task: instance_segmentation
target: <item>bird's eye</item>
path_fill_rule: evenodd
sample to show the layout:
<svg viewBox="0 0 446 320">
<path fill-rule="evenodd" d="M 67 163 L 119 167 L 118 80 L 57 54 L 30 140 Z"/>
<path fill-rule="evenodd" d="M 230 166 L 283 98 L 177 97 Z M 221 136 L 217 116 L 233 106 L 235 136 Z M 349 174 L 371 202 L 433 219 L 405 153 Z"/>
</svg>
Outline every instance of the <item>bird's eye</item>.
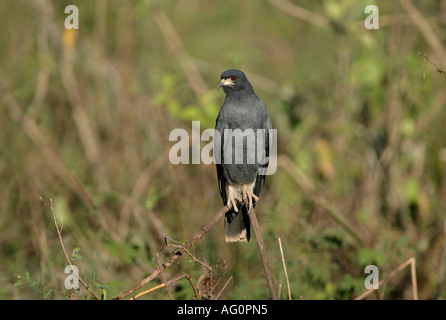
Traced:
<svg viewBox="0 0 446 320">
<path fill-rule="evenodd" d="M 231 79 L 231 80 L 235 81 L 236 80 L 236 76 L 232 76 Z"/>
</svg>

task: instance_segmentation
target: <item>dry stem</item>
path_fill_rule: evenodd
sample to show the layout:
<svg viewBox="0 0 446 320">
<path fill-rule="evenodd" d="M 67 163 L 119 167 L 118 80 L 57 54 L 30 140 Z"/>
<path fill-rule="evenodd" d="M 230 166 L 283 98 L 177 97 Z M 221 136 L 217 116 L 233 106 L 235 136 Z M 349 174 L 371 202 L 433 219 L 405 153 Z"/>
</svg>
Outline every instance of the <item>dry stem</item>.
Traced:
<svg viewBox="0 0 446 320">
<path fill-rule="evenodd" d="M 161 264 L 159 258 L 159 254 L 157 251 L 156 255 L 156 259 L 158 267 L 160 271 L 161 277 L 165 285 L 165 286 L 169 300 L 172 300 L 172 297 L 169 289 L 168 286 L 163 270 L 161 267 Z"/>
<path fill-rule="evenodd" d="M 178 281 L 186 277 L 186 278 L 191 277 L 187 274 L 184 274 L 170 280 L 154 287 L 147 290 L 141 292 L 130 298 L 129 300 L 134 300 L 139 298 L 142 296 L 157 290 L 166 286 L 170 284 Z"/>
<path fill-rule="evenodd" d="M 278 300 L 278 297 L 271 270 L 268 260 L 262 236 L 261 237 L 260 227 L 258 223 L 254 208 L 249 211 L 249 216 L 256 240 L 259 253 L 262 263 L 269 290 L 270 291 L 271 299 Z"/>
<path fill-rule="evenodd" d="M 418 300 L 418 293 L 416 273 L 416 261 L 414 257 L 411 257 L 402 264 L 395 269 L 383 280 L 379 282 L 379 286 L 384 285 L 383 293 L 382 293 L 380 298 L 382 299 L 384 294 L 384 291 L 385 287 L 390 279 L 395 275 L 402 270 L 407 266 L 410 265 L 412 286 L 413 300 Z M 376 289 L 369 289 L 353 300 L 361 300 L 367 296 L 371 293 Z"/>
<path fill-rule="evenodd" d="M 324 29 L 329 29 L 331 25 L 330 20 L 320 15 L 314 13 L 285 0 L 267 0 L 272 4 L 284 12 L 298 19 L 309 23 Z"/>
<path fill-rule="evenodd" d="M 436 73 L 441 74 L 444 76 L 446 76 L 446 72 L 442 70 L 435 64 L 422 52 L 418 51 L 418 53 L 422 58 L 423 56 L 424 60 L 428 62 L 436 69 Z"/>
<path fill-rule="evenodd" d="M 160 275 L 162 269 L 166 269 L 169 267 L 180 257 L 189 249 L 209 231 L 221 218 L 228 210 L 227 205 L 219 211 L 207 225 L 182 247 L 171 256 L 169 260 L 156 269 L 153 273 L 144 279 L 139 283 L 135 286 L 131 288 L 117 297 L 115 299 L 123 299 L 137 290 L 141 288 L 154 279 Z"/>
<path fill-rule="evenodd" d="M 227 206 L 225 206 L 215 215 L 207 225 L 190 240 L 183 245 L 179 246 L 174 246 L 179 249 L 172 255 L 168 261 L 163 264 L 158 263 L 158 267 L 154 272 L 139 283 L 117 297 L 115 299 L 123 299 L 141 288 L 160 275 L 163 275 L 162 272 L 173 264 L 180 257 L 184 254 L 187 254 L 191 256 L 189 249 L 209 231 L 223 216 L 228 210 Z M 252 228 L 253 228 L 260 256 L 264 270 L 271 297 L 274 301 L 278 299 L 277 293 L 265 249 L 258 222 L 256 216 L 254 208 L 252 208 L 249 213 Z M 164 285 L 166 288 L 168 283 L 163 277 Z M 203 265 L 209 270 L 210 267 L 200 262 Z M 142 295 L 140 294 L 134 297 L 138 297 Z"/>
<path fill-rule="evenodd" d="M 290 288 L 289 280 L 286 266 L 284 256 L 282 247 L 281 238 L 279 237 L 278 239 L 281 256 L 284 270 L 285 275 L 287 284 L 288 292 L 289 301 L 290 300 L 292 300 Z"/>
<path fill-rule="evenodd" d="M 59 239 L 65 258 L 67 262 L 70 266 L 74 266 L 73 265 L 66 251 L 63 241 L 61 231 L 57 222 L 54 210 L 52 197 L 49 201 L 50 203 L 50 207 L 54 222 L 58 235 Z M 100 300 L 102 299 L 89 287 L 89 286 L 80 276 L 74 267 L 72 269 L 78 279 L 82 284 L 88 291 L 89 293 L 93 295 L 95 299 Z"/>
<path fill-rule="evenodd" d="M 360 246 L 364 245 L 362 237 L 358 231 L 356 231 L 352 224 L 341 214 L 335 211 L 324 197 L 317 189 L 313 181 L 309 178 L 301 171 L 297 167 L 290 158 L 284 155 L 280 155 L 277 160 L 278 166 L 281 166 L 294 180 L 299 186 L 306 196 L 312 200 L 322 211 L 334 220 L 349 234 L 355 239 L 355 245 Z"/>
</svg>

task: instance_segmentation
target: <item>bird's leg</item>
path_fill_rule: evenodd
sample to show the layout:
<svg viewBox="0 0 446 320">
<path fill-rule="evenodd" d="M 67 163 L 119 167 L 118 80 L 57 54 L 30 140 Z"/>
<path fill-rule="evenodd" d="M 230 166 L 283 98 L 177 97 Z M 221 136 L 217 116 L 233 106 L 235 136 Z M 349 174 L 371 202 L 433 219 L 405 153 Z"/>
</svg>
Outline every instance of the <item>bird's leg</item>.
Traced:
<svg viewBox="0 0 446 320">
<path fill-rule="evenodd" d="M 227 206 L 229 209 L 233 208 L 235 212 L 238 212 L 237 201 L 240 202 L 242 202 L 242 197 L 241 199 L 240 195 L 236 195 L 236 194 L 232 186 L 228 186 L 228 195 Z"/>
<path fill-rule="evenodd" d="M 250 211 L 253 205 L 253 198 L 256 202 L 257 201 L 260 199 L 255 194 L 250 191 L 249 187 L 245 184 L 242 187 L 242 192 L 241 190 L 243 200 L 248 200 L 248 204 L 249 204 L 248 208 L 248 212 Z"/>
</svg>

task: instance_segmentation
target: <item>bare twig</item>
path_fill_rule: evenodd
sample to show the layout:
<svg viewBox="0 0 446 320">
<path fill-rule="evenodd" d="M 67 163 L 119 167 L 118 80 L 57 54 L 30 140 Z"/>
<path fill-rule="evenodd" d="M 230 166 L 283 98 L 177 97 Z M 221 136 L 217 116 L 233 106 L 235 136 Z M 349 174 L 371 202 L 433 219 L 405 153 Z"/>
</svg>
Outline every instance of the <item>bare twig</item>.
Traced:
<svg viewBox="0 0 446 320">
<path fill-rule="evenodd" d="M 172 52 L 177 55 L 179 61 L 190 86 L 197 96 L 203 96 L 208 90 L 208 88 L 193 59 L 192 59 L 185 53 L 180 36 L 178 34 L 174 26 L 166 14 L 160 10 L 153 15 L 154 20 L 165 39 Z"/>
<path fill-rule="evenodd" d="M 269 290 L 270 291 L 271 299 L 278 300 L 278 297 L 271 270 L 268 260 L 262 236 L 260 231 L 260 227 L 258 223 L 254 208 L 249 211 L 249 216 L 256 240 L 259 253 L 262 263 Z"/>
<path fill-rule="evenodd" d="M 329 29 L 331 24 L 329 19 L 314 13 L 296 5 L 286 0 L 267 0 L 272 4 L 284 12 L 296 18 L 314 25 L 320 27 L 324 29 Z"/>
<path fill-rule="evenodd" d="M 198 263 L 204 267 L 209 272 L 210 272 L 212 271 L 212 267 L 207 264 L 196 257 L 183 245 L 176 245 L 168 244 L 167 242 L 166 246 L 168 247 L 172 247 L 177 249 L 182 250 L 187 254 L 188 254 L 191 259 L 195 262 Z M 166 238 L 167 240 L 167 237 Z"/>
<path fill-rule="evenodd" d="M 282 299 L 281 298 L 281 294 L 283 285 L 282 281 L 281 281 L 278 286 L 278 300 Z"/>
<path fill-rule="evenodd" d="M 416 261 L 414 257 L 412 257 L 411 260 L 411 280 L 412 284 L 413 300 L 418 300 L 418 290 L 416 272 Z"/>
<path fill-rule="evenodd" d="M 159 267 L 150 275 L 144 279 L 138 284 L 120 295 L 115 299 L 123 299 L 138 290 L 161 274 L 163 270 L 169 267 L 185 253 L 192 257 L 194 256 L 188 250 L 209 231 L 221 218 L 228 210 L 227 206 L 225 206 L 215 215 L 207 225 L 190 240 L 183 245 L 179 246 L 169 245 L 179 249 L 172 255 L 168 261 L 163 264 L 159 264 Z M 252 208 L 249 213 L 252 228 L 253 228 L 258 248 L 271 296 L 274 301 L 278 299 L 277 293 L 265 249 L 259 226 L 254 209 Z M 200 263 L 209 270 L 211 267 L 204 263 L 200 262 Z"/>
<path fill-rule="evenodd" d="M 146 167 L 143 171 L 138 174 L 138 177 L 134 185 L 130 196 L 126 197 L 126 200 L 121 211 L 119 225 L 119 234 L 122 235 L 122 238 L 126 238 L 128 234 L 130 217 L 130 213 L 132 212 L 132 208 L 138 203 L 137 199 L 139 199 L 148 186 L 154 173 L 159 171 L 161 167 L 165 164 L 165 154 L 160 154 L 157 158 Z M 158 229 L 154 230 L 155 234 L 162 235 L 162 224 L 160 221 L 154 222 L 150 216 L 151 226 L 158 227 Z"/>
<path fill-rule="evenodd" d="M 159 258 L 159 254 L 157 251 L 156 255 L 156 259 L 158 267 L 160 270 L 161 277 L 163 281 L 165 284 L 165 286 L 169 300 L 172 300 L 172 297 L 169 289 L 168 286 L 163 270 L 163 268 L 161 268 L 161 264 Z"/>
<path fill-rule="evenodd" d="M 141 292 L 137 294 L 133 297 L 129 298 L 129 300 L 134 300 L 139 298 L 142 296 L 157 290 L 180 280 L 189 276 L 188 274 L 183 274 L 185 275 L 181 275 L 170 280 L 161 284 L 147 290 Z"/>
<path fill-rule="evenodd" d="M 418 53 L 423 59 L 431 64 L 436 69 L 436 73 L 441 74 L 444 76 L 446 76 L 446 72 L 441 69 L 435 64 L 422 52 L 418 51 Z"/>
<path fill-rule="evenodd" d="M 129 289 L 117 297 L 115 299 L 123 299 L 137 290 L 138 290 L 160 275 L 161 268 L 166 269 L 172 265 L 180 257 L 185 253 L 185 249 L 189 249 L 209 231 L 224 215 L 228 210 L 227 206 L 225 206 L 216 214 L 206 226 L 202 229 L 190 240 L 181 248 L 172 255 L 168 261 L 163 264 L 158 268 L 150 275 L 144 279 L 139 283 L 133 287 Z"/>
<path fill-rule="evenodd" d="M 73 117 L 77 128 L 80 141 L 84 149 L 86 159 L 91 166 L 100 190 L 105 191 L 109 189 L 109 182 L 103 165 L 101 159 L 100 145 L 98 139 L 97 131 L 85 107 L 78 81 L 74 73 L 74 52 L 70 48 L 66 48 L 63 52 L 63 59 L 60 61 L 59 68 L 60 75 L 67 94 L 68 99 L 72 107 Z"/>
<path fill-rule="evenodd" d="M 194 292 L 195 298 L 198 300 L 200 300 L 200 295 L 199 297 L 198 291 L 196 287 L 193 282 L 191 277 L 189 273 L 187 277 L 186 277 L 190 284 Z"/>
<path fill-rule="evenodd" d="M 389 280 L 399 272 L 409 265 L 410 265 L 412 288 L 413 300 L 418 300 L 418 293 L 416 273 L 416 261 L 414 257 L 411 257 L 402 264 L 396 268 L 383 280 L 379 282 L 379 286 L 383 285 L 384 283 L 383 293 L 381 294 L 381 298 L 382 300 L 384 294 L 385 288 Z M 361 300 L 376 290 L 372 288 L 366 291 L 356 298 L 353 300 Z"/>
<path fill-rule="evenodd" d="M 442 295 L 442 291 L 444 287 L 445 276 L 446 264 L 446 236 L 443 241 L 443 245 L 442 252 L 440 260 L 438 275 L 439 280 L 438 281 L 437 297 L 440 299 Z M 443 226 L 443 232 L 445 236 L 446 234 L 446 221 L 445 219 Z"/>
<path fill-rule="evenodd" d="M 356 245 L 362 245 L 363 241 L 361 236 L 354 228 L 346 218 L 336 211 L 331 207 L 323 196 L 323 195 L 318 192 L 314 184 L 304 173 L 300 171 L 292 161 L 288 157 L 284 155 L 280 155 L 277 160 L 279 165 L 291 176 L 300 187 L 307 197 L 308 197 L 326 214 L 334 220 L 346 231 L 356 240 Z"/>
<path fill-rule="evenodd" d="M 51 171 L 63 181 L 70 188 L 78 195 L 89 208 L 93 208 L 94 206 L 93 200 L 89 194 L 82 185 L 71 172 L 66 165 L 54 146 L 47 140 L 45 136 L 36 123 L 35 120 L 23 111 L 24 107 L 19 101 L 8 86 L 6 78 L 0 69 L 0 80 L 1 100 L 7 108 L 8 113 L 12 121 L 21 128 L 38 149 L 48 164 Z"/>
<path fill-rule="evenodd" d="M 230 276 L 228 280 L 226 282 L 223 287 L 220 291 L 215 298 L 215 300 L 218 300 L 220 296 L 226 287 L 229 283 L 229 282 L 233 280 L 233 276 Z"/>
<path fill-rule="evenodd" d="M 415 7 L 410 0 L 400 0 L 400 4 L 402 8 L 406 11 L 410 18 L 420 31 L 423 36 L 428 44 L 439 58 L 445 55 L 445 50 L 440 40 L 431 27 L 427 21 Z"/>
<path fill-rule="evenodd" d="M 414 136 L 419 136 L 421 133 L 430 128 L 431 122 L 436 120 L 439 115 L 439 113 L 443 111 L 443 108 L 446 102 L 446 90 L 440 90 L 435 96 L 432 101 L 429 109 L 419 115 L 417 122 Z"/>
<path fill-rule="evenodd" d="M 52 197 L 49 201 L 50 203 L 50 208 L 53 218 L 54 222 L 58 235 L 59 239 L 65 258 L 67 262 L 70 266 L 74 266 L 73 265 L 66 251 L 63 241 L 62 236 L 62 232 L 57 222 L 54 210 Z M 78 273 L 75 268 L 72 268 L 73 271 L 78 279 L 91 295 L 92 294 L 95 299 L 100 300 L 102 299 L 90 288 L 90 287 L 81 277 Z"/>
<path fill-rule="evenodd" d="M 287 282 L 288 294 L 289 300 L 292 300 L 290 288 L 289 280 L 286 266 L 284 256 L 282 247 L 281 238 L 279 237 L 278 239 L 281 256 L 284 270 L 286 281 Z"/>
<path fill-rule="evenodd" d="M 49 86 L 50 77 L 51 69 L 48 65 L 49 56 L 53 59 L 51 55 L 49 48 L 49 38 L 48 31 L 45 25 L 47 20 L 50 18 L 47 10 L 42 10 L 42 14 L 39 25 L 39 31 L 37 34 L 37 43 L 39 63 L 40 66 L 38 71 L 37 78 L 35 85 L 36 88 L 33 100 L 29 106 L 28 109 L 31 114 L 37 114 L 41 107 L 47 95 Z"/>
<path fill-rule="evenodd" d="M 101 158 L 99 144 L 94 126 L 91 122 L 84 106 L 79 86 L 73 71 L 75 50 L 73 50 L 73 43 L 63 41 L 64 37 L 61 36 L 60 29 L 54 19 L 55 11 L 52 2 L 47 0 L 34 1 L 35 8 L 45 17 L 42 20 L 42 27 L 52 40 L 56 42 L 62 49 L 62 58 L 59 64 L 59 70 L 63 84 L 66 90 L 67 96 L 73 109 L 73 117 L 75 121 L 82 146 L 84 147 L 86 158 L 94 169 L 93 172 L 96 176 L 100 188 L 104 190 L 109 190 L 109 185 L 105 171 L 101 163 Z M 71 30 L 72 33 L 75 34 L 76 30 Z"/>
</svg>

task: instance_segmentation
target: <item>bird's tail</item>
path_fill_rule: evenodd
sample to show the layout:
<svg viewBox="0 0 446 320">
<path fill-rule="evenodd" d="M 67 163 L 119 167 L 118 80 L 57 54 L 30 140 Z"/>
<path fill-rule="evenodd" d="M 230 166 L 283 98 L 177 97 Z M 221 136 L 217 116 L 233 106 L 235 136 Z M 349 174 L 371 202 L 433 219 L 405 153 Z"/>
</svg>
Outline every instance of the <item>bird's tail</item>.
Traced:
<svg viewBox="0 0 446 320">
<path fill-rule="evenodd" d="M 246 205 L 242 205 L 237 213 L 232 209 L 227 212 L 225 218 L 225 238 L 226 242 L 248 242 L 250 238 L 250 221 L 248 213 L 248 209 Z"/>
</svg>

